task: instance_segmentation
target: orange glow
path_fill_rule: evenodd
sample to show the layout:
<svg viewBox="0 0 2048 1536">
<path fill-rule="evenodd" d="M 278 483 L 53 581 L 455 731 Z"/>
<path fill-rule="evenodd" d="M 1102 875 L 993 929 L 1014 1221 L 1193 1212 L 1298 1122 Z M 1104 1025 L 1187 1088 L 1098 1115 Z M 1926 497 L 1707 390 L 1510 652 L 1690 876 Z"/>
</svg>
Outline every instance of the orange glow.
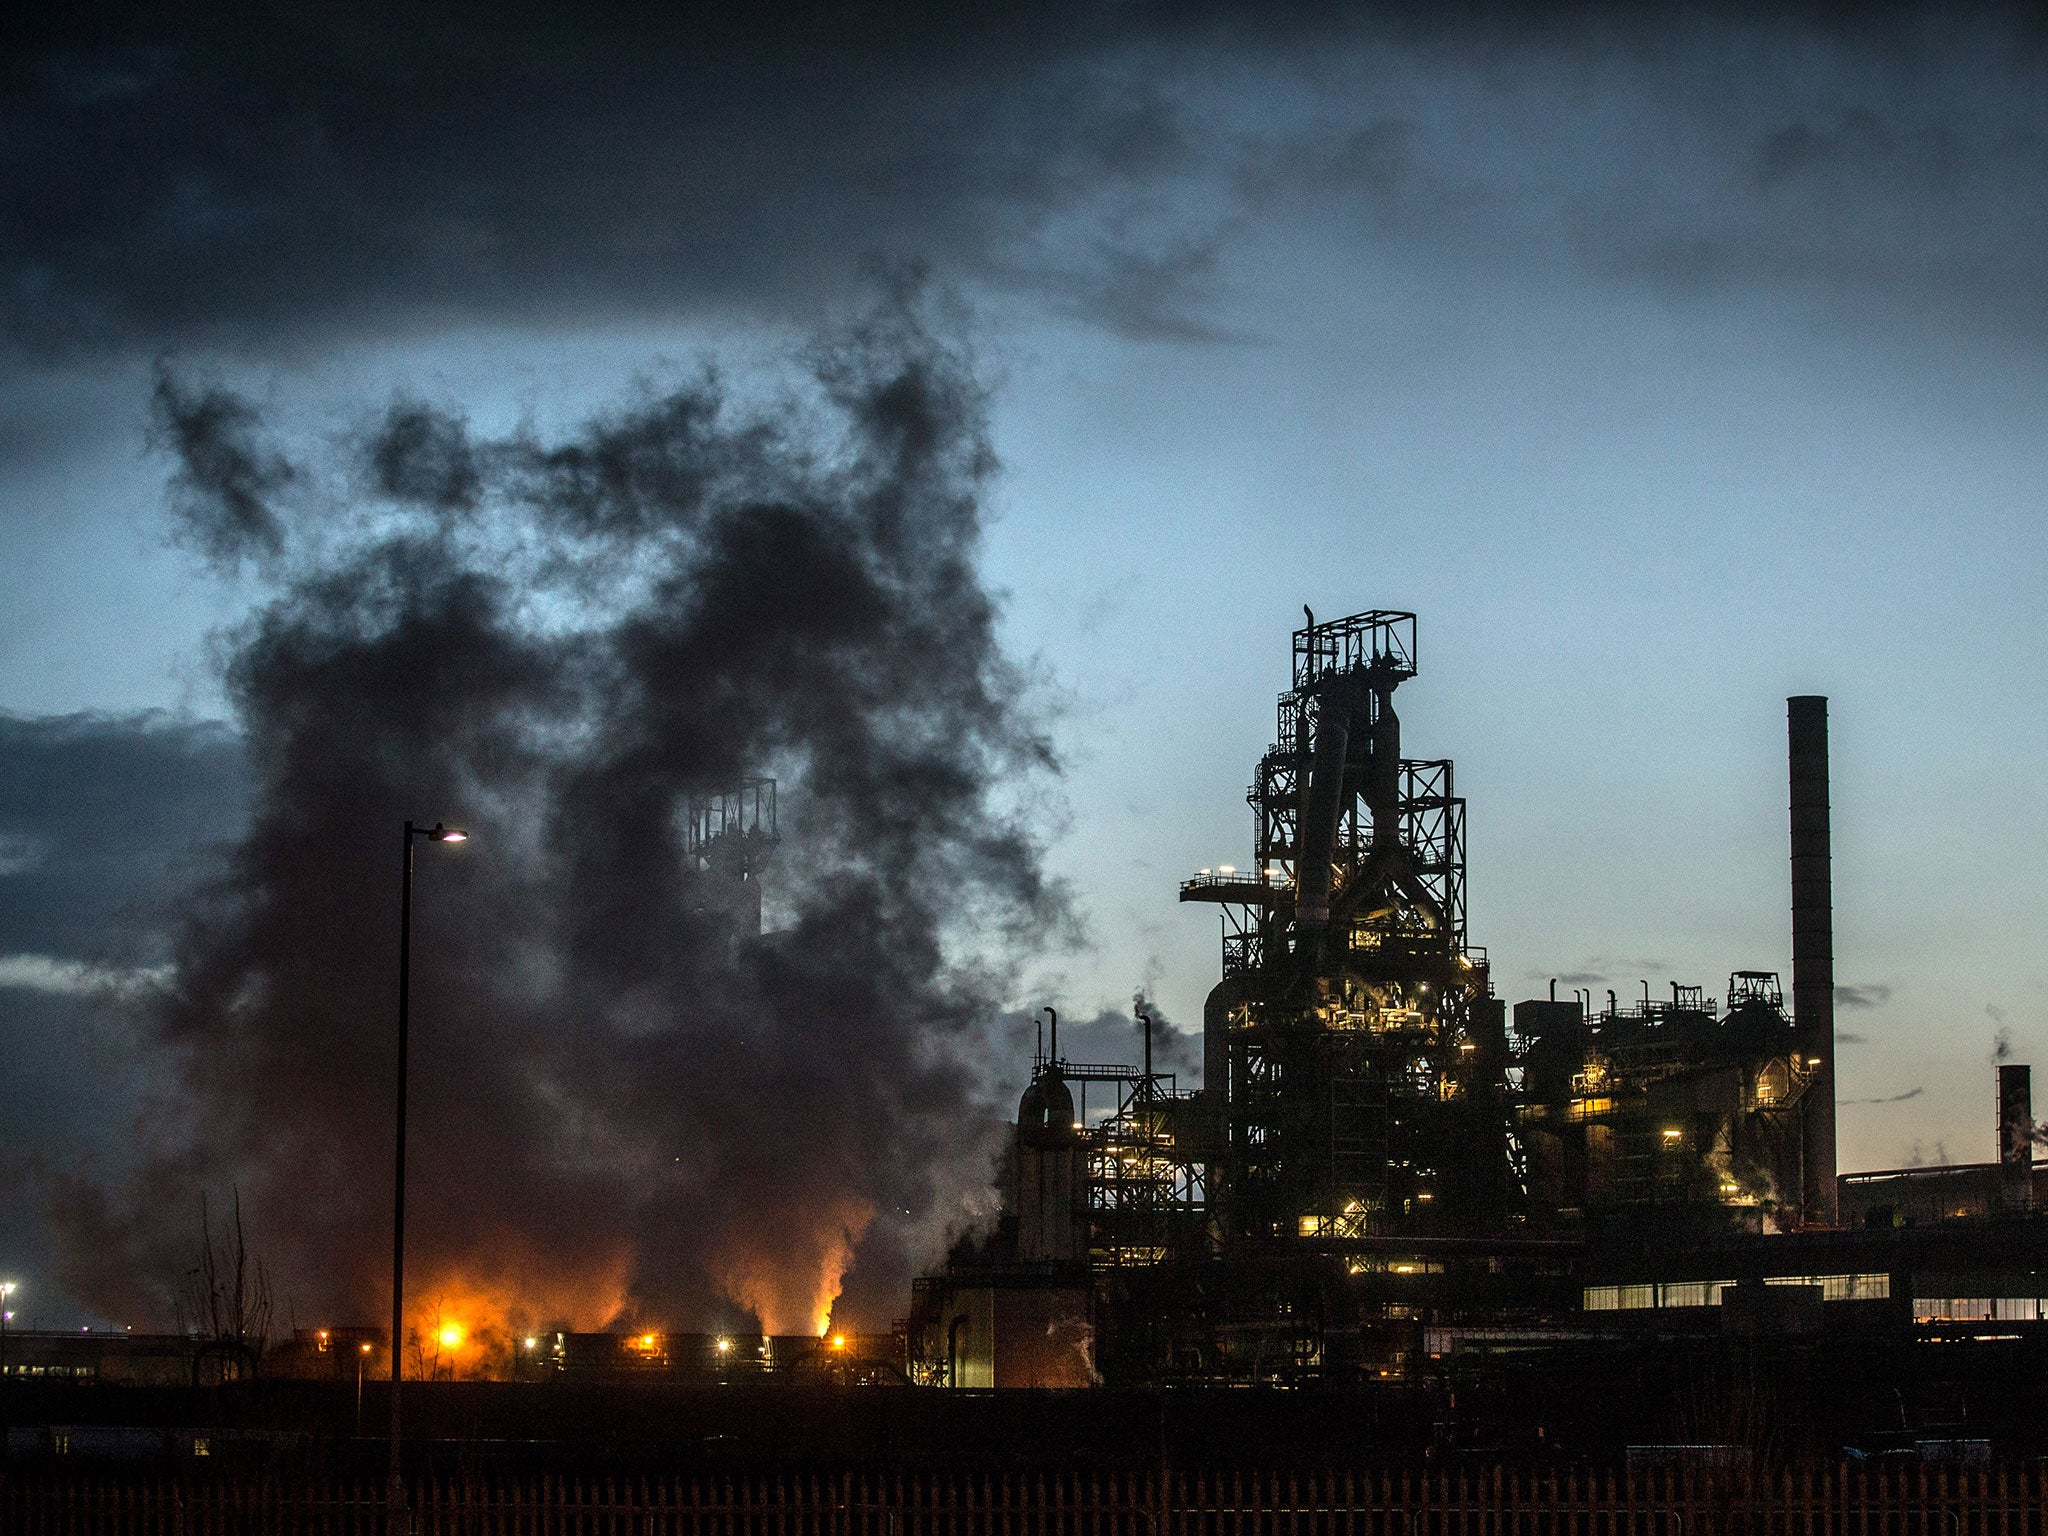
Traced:
<svg viewBox="0 0 2048 1536">
<path fill-rule="evenodd" d="M 874 1207 L 854 1197 L 830 1197 L 820 1208 L 790 1210 L 783 1232 L 790 1235 L 770 1249 L 752 1246 L 761 1240 L 757 1232 L 731 1231 L 728 1265 L 720 1277 L 728 1295 L 754 1312 L 767 1335 L 805 1333 L 817 1339 L 828 1335 L 834 1306 L 856 1245 L 873 1220 Z"/>
<path fill-rule="evenodd" d="M 438 1334 L 438 1340 L 444 1348 L 455 1348 L 461 1344 L 464 1337 L 463 1331 L 457 1324 L 449 1323 L 442 1326 Z"/>
<path fill-rule="evenodd" d="M 535 1358 L 544 1335 L 564 1326 L 571 1331 L 600 1331 L 615 1327 L 627 1308 L 631 1253 L 627 1246 L 594 1250 L 565 1268 L 509 1238 L 493 1261 L 488 1264 L 423 1258 L 417 1283 L 408 1275 L 406 1373 L 466 1379 L 509 1377 Z M 442 1343 L 442 1330 L 450 1325 L 460 1330 L 459 1347 Z M 537 1340 L 534 1349 L 522 1348 L 528 1337 Z M 626 1337 L 637 1346 L 638 1333 Z"/>
<path fill-rule="evenodd" d="M 831 1340 L 831 1347 L 836 1350 L 843 1350 L 846 1346 L 847 1341 L 845 1337 L 842 1333 L 841 1335 L 834 1335 Z"/>
</svg>

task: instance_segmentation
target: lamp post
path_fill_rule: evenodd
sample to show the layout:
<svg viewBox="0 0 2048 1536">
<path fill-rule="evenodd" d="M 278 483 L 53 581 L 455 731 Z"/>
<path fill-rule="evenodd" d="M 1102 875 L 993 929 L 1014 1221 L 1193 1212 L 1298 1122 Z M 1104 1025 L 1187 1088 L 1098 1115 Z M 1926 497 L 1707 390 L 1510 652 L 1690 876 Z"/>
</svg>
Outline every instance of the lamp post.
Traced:
<svg viewBox="0 0 2048 1536">
<path fill-rule="evenodd" d="M 401 1419 L 400 1396 L 403 1348 L 403 1278 L 405 1190 L 405 1151 L 409 992 L 409 961 L 414 845 L 416 837 L 444 843 L 465 842 L 467 833 L 436 822 L 431 828 L 419 826 L 409 820 L 404 823 L 402 877 L 395 1136 L 393 1273 L 387 1503 L 387 1527 L 394 1532 L 410 1528 L 405 1518 L 405 1495 L 401 1467 Z"/>
<path fill-rule="evenodd" d="M 356 1401 L 356 1435 L 359 1439 L 362 1433 L 362 1407 L 364 1372 L 373 1345 L 369 1341 L 360 1342 L 357 1354 L 358 1366 L 358 1374 Z"/>
<path fill-rule="evenodd" d="M 6 1345 L 6 1332 L 13 1315 L 7 1303 L 17 1285 L 13 1282 L 0 1282 L 0 1464 L 8 1459 L 8 1442 L 11 1436 L 11 1418 L 12 1396 L 7 1374 Z"/>
</svg>

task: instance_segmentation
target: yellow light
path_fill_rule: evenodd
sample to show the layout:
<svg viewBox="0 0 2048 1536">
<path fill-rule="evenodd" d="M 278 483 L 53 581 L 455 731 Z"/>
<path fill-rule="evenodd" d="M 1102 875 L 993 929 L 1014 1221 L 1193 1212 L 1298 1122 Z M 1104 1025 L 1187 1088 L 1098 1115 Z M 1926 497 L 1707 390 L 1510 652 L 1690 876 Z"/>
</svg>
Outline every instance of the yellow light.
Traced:
<svg viewBox="0 0 2048 1536">
<path fill-rule="evenodd" d="M 523 1347 L 528 1350 L 534 1350 L 537 1346 L 537 1338 L 531 1337 L 523 1339 Z"/>
<path fill-rule="evenodd" d="M 1682 1139 L 1682 1130 L 1675 1128 L 1664 1128 L 1661 1133 L 1664 1141 L 1668 1143 L 1674 1143 Z"/>
<path fill-rule="evenodd" d="M 729 1353 L 732 1347 L 732 1340 L 720 1337 L 716 1342 L 716 1349 L 720 1354 Z"/>
<path fill-rule="evenodd" d="M 462 1329 L 457 1325 L 451 1323 L 443 1326 L 439 1331 L 438 1338 L 441 1345 L 446 1348 L 453 1348 L 458 1346 L 462 1343 L 464 1335 Z"/>
<path fill-rule="evenodd" d="M 372 1352 L 372 1345 L 367 1342 L 359 1344 L 360 1352 L 366 1355 Z"/>
<path fill-rule="evenodd" d="M 642 1335 L 640 1343 L 644 1349 L 651 1349 L 655 1347 L 657 1340 L 657 1335 L 650 1333 Z"/>
<path fill-rule="evenodd" d="M 831 1347 L 836 1350 L 843 1350 L 846 1346 L 846 1340 L 844 1335 L 834 1335 L 831 1340 Z"/>
</svg>

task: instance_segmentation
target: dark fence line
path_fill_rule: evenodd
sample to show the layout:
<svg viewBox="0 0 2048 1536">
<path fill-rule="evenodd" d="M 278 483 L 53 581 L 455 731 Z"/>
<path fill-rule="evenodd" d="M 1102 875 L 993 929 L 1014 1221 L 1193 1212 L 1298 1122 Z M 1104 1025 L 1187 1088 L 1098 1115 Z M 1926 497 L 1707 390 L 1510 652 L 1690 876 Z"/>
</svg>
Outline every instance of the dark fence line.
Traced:
<svg viewBox="0 0 2048 1536">
<path fill-rule="evenodd" d="M 1850 1467 L 1751 1475 L 1740 1471 L 1527 1472 L 1514 1470 L 1312 1474 L 1032 1475 L 771 1475 L 727 1478 L 583 1477 L 419 1479 L 411 1489 L 414 1536 L 2048 1536 L 2043 1468 L 2033 1465 L 1990 1469 Z M 12 1536 L 389 1536 L 381 1484 L 366 1480 L 219 1475 L 151 1476 L 48 1468 L 0 1473 L 0 1531 Z"/>
</svg>

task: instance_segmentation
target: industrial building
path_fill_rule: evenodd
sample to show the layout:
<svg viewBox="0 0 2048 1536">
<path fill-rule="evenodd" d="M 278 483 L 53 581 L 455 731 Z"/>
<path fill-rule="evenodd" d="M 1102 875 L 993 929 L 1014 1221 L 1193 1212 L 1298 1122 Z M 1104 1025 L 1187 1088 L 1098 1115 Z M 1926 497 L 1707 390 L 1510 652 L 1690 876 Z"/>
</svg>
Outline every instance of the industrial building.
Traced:
<svg viewBox="0 0 2048 1536">
<path fill-rule="evenodd" d="M 2047 1222 L 2039 1222 L 2027 1069 L 2001 1069 L 1997 1164 L 1837 1176 L 1827 700 L 1788 700 L 1791 997 L 1774 969 L 1735 970 L 1722 1000 L 1677 983 L 1666 996 L 1555 995 L 1505 1005 L 1467 928 L 1465 812 L 1449 760 L 1404 757 L 1395 693 L 1418 674 L 1415 614 L 1373 611 L 1297 629 L 1274 742 L 1253 769 L 1250 863 L 1200 870 L 1178 894 L 1222 911 L 1222 974 L 1204 1009 L 1204 1086 L 1187 1092 L 1149 1060 L 1129 1065 L 1068 1061 L 1053 1017 L 1019 1106 L 999 1226 L 916 1283 L 905 1338 L 911 1380 L 951 1387 L 1080 1386 L 1096 1383 L 1425 1383 L 1469 1351 L 1570 1349 L 1650 1333 L 1756 1336 L 1847 1329 L 1910 1340 L 1983 1325 L 2027 1329 L 2048 1314 Z M 1075 1108 L 1091 1086 L 1115 1107 L 1094 1120 Z"/>
</svg>

